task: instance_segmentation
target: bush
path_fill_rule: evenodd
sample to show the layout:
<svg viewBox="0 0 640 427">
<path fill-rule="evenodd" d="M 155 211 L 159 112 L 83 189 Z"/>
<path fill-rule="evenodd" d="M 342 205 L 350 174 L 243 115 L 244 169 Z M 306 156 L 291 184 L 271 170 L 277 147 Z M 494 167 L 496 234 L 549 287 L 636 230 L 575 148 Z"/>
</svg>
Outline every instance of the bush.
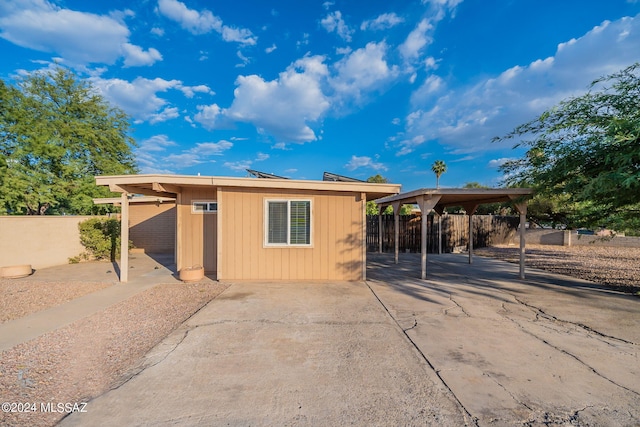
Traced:
<svg viewBox="0 0 640 427">
<path fill-rule="evenodd" d="M 93 218 L 82 222 L 78 225 L 80 232 L 80 240 L 82 244 L 86 249 L 91 258 L 96 259 L 109 259 L 114 262 L 120 251 L 120 223 L 117 219 L 97 218 Z"/>
</svg>

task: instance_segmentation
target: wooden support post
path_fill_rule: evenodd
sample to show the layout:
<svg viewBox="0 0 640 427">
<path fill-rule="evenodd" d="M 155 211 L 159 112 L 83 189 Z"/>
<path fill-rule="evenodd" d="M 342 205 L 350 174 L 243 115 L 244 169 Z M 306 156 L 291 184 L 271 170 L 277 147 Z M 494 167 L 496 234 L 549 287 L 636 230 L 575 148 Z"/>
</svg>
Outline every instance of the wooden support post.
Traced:
<svg viewBox="0 0 640 427">
<path fill-rule="evenodd" d="M 519 227 L 520 241 L 520 246 L 519 275 L 520 279 L 525 279 L 525 267 L 526 245 L 526 223 L 527 205 L 527 201 L 520 198 L 516 196 L 510 196 L 513 205 L 518 211 L 520 215 L 520 223 Z"/>
<path fill-rule="evenodd" d="M 519 227 L 520 243 L 519 275 L 520 279 L 525 279 L 525 270 L 526 236 L 526 226 L 527 202 L 520 202 L 518 203 L 514 203 L 514 205 L 520 214 L 520 223 Z"/>
<path fill-rule="evenodd" d="M 395 256 L 395 264 L 399 264 L 399 219 L 400 203 L 396 202 L 392 204 L 394 217 L 394 234 Z"/>
<path fill-rule="evenodd" d="M 438 254 L 442 254 L 442 216 L 444 212 L 444 208 L 442 206 L 438 206 L 434 208 L 434 210 L 438 216 Z"/>
<path fill-rule="evenodd" d="M 442 196 L 419 196 L 416 200 L 421 211 L 421 279 L 426 281 L 427 275 L 427 221 L 429 212 L 434 208 Z"/>
<path fill-rule="evenodd" d="M 362 205 L 362 219 L 361 232 L 362 264 L 361 266 L 362 270 L 362 280 L 365 281 L 367 280 L 367 276 L 366 272 L 367 268 L 367 230 L 367 202 L 366 193 L 361 193 L 360 197 L 360 201 Z"/>
<path fill-rule="evenodd" d="M 127 192 L 123 192 L 121 195 L 121 241 L 120 280 L 121 283 L 125 283 L 128 281 L 129 259 L 128 260 L 129 244 L 129 201 Z"/>
<path fill-rule="evenodd" d="M 378 223 L 378 227 L 379 227 L 378 231 L 379 249 L 379 254 L 383 253 L 383 235 L 382 228 L 383 224 L 382 220 L 383 210 L 387 207 L 380 205 L 379 204 Z"/>
<path fill-rule="evenodd" d="M 473 230 L 473 215 L 474 215 L 478 205 L 473 203 L 469 203 L 464 205 L 463 206 L 468 216 L 468 222 L 469 222 L 468 226 L 469 230 L 468 235 L 468 242 L 469 240 L 468 248 L 469 258 L 468 263 L 472 265 L 473 259 L 473 239 L 474 235 Z"/>
</svg>

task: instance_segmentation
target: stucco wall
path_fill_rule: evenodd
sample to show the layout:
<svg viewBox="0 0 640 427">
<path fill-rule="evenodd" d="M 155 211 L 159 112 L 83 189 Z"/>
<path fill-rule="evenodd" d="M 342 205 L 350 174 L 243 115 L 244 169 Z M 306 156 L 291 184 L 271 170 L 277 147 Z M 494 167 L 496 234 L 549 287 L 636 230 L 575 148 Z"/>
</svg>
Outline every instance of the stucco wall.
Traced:
<svg viewBox="0 0 640 427">
<path fill-rule="evenodd" d="M 78 223 L 93 217 L 87 216 L 0 216 L 0 266 L 6 266 L 26 264 L 31 264 L 34 269 L 66 264 L 69 258 L 80 254 L 85 250 L 79 239 Z"/>
<path fill-rule="evenodd" d="M 592 245 L 610 247 L 631 247 L 640 248 L 640 237 L 630 237 L 618 236 L 610 238 L 604 238 L 600 236 L 590 235 L 578 235 L 576 230 L 533 229 L 526 231 L 526 240 L 527 244 L 557 245 L 564 246 L 581 246 Z M 510 243 L 517 244 L 519 237 L 516 235 Z"/>
</svg>

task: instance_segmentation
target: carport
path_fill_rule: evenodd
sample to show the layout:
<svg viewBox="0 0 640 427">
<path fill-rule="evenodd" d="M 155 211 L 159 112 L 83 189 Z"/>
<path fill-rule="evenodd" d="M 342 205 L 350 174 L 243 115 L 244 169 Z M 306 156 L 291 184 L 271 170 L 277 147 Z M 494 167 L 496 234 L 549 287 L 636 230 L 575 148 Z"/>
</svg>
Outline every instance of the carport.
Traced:
<svg viewBox="0 0 640 427">
<path fill-rule="evenodd" d="M 390 196 L 375 200 L 379 208 L 379 230 L 382 231 L 382 213 L 387 206 L 392 206 L 394 214 L 395 261 L 398 265 L 399 249 L 399 217 L 400 207 L 405 204 L 417 204 L 421 212 L 421 279 L 427 279 L 427 216 L 432 209 L 438 216 L 439 223 L 445 208 L 451 206 L 462 206 L 469 217 L 469 264 L 473 263 L 473 216 L 478 206 L 483 204 L 494 203 L 511 202 L 520 215 L 519 233 L 520 237 L 520 268 L 519 275 L 522 280 L 526 277 L 524 268 L 526 243 L 525 234 L 525 228 L 527 209 L 527 199 L 533 194 L 533 190 L 528 188 L 471 189 L 463 188 L 435 189 L 425 188 Z M 438 227 L 439 243 L 441 240 L 441 226 Z M 382 237 L 380 236 L 380 243 L 379 252 L 382 252 Z"/>
</svg>

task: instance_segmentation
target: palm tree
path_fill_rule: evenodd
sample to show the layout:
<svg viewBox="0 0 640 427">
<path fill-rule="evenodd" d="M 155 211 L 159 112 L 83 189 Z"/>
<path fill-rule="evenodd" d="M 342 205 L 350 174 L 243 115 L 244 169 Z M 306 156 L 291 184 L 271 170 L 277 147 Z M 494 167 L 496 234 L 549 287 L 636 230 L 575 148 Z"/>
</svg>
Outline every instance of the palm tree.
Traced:
<svg viewBox="0 0 640 427">
<path fill-rule="evenodd" d="M 436 160 L 433 164 L 431 169 L 436 175 L 436 188 L 439 188 L 439 179 L 442 174 L 446 172 L 447 168 L 447 167 L 444 161 L 440 160 Z"/>
</svg>

